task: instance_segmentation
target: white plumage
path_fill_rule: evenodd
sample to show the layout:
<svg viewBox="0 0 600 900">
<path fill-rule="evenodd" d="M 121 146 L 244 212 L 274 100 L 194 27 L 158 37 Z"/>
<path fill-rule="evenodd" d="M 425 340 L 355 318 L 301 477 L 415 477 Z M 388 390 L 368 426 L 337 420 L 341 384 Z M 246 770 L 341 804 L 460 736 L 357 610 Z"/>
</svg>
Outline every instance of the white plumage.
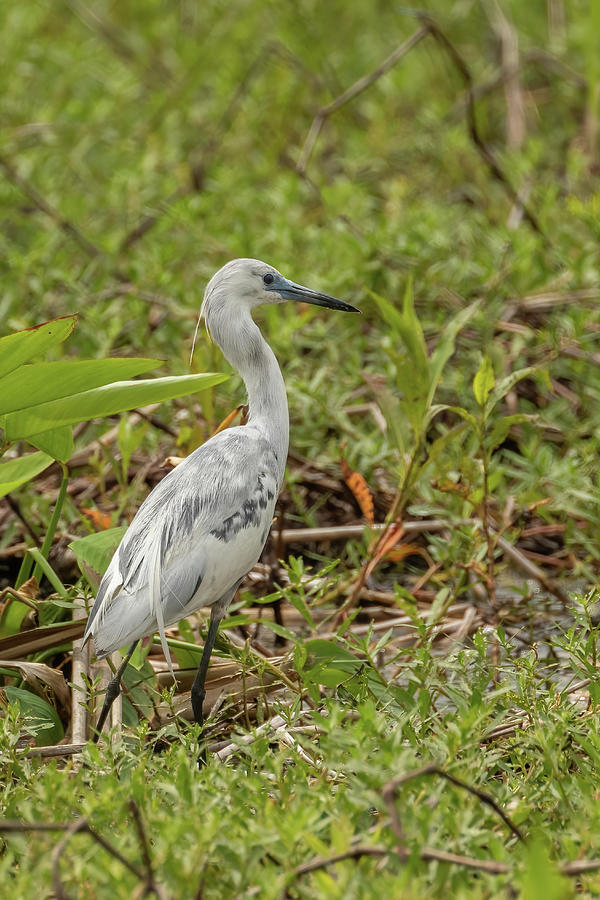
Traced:
<svg viewBox="0 0 600 900">
<path fill-rule="evenodd" d="M 204 696 L 203 681 L 219 623 L 239 584 L 258 559 L 266 541 L 283 478 L 288 448 L 288 410 L 284 383 L 277 361 L 250 315 L 254 306 L 293 299 L 347 311 L 358 311 L 350 305 L 287 280 L 273 267 L 254 259 L 237 259 L 222 267 L 208 283 L 201 311 L 210 335 L 246 383 L 249 411 L 247 425 L 225 430 L 213 437 L 166 476 L 151 492 L 138 511 L 121 542 L 103 578 L 87 624 L 84 641 L 93 636 L 98 656 L 102 657 L 123 646 L 159 630 L 166 658 L 171 664 L 164 629 L 201 607 L 211 607 L 211 625 L 195 690 L 194 713 L 199 722 L 202 717 L 197 708 Z"/>
</svg>

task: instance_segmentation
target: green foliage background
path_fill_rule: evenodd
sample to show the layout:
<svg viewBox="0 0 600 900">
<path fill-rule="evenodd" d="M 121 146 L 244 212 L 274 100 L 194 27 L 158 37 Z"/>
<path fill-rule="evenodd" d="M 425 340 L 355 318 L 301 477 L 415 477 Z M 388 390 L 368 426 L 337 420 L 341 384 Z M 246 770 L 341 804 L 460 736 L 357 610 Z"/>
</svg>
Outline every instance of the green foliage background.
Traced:
<svg viewBox="0 0 600 900">
<path fill-rule="evenodd" d="M 64 352 L 89 358 L 131 354 L 165 359 L 163 374 L 187 374 L 192 334 L 205 282 L 221 264 L 236 256 L 262 257 L 296 280 L 344 298 L 362 308 L 363 319 L 288 307 L 262 311 L 261 324 L 281 363 L 289 390 L 293 449 L 322 462 L 337 460 L 340 436 L 349 436 L 348 461 L 374 483 L 393 488 L 405 476 L 391 417 L 382 435 L 369 417 L 352 417 L 343 407 L 372 397 L 361 373 L 379 374 L 396 397 L 401 395 L 407 362 L 374 294 L 401 308 L 409 274 L 428 349 L 458 312 L 477 299 L 480 307 L 457 340 L 457 352 L 444 370 L 438 400 L 478 413 L 471 383 L 486 354 L 497 378 L 532 365 L 540 372 L 516 398 L 520 430 L 489 459 L 489 488 L 500 510 L 511 495 L 524 507 L 550 496 L 540 515 L 566 525 L 566 542 L 577 554 L 577 572 L 593 578 L 598 557 L 599 285 L 598 10 L 593 2 L 501 3 L 518 39 L 527 131 L 522 148 L 506 146 L 507 111 L 494 5 L 461 0 L 427 5 L 472 72 L 480 132 L 541 224 L 543 237 L 524 220 L 511 225 L 511 202 L 478 153 L 466 127 L 464 82 L 440 46 L 428 36 L 381 79 L 326 121 L 303 176 L 295 168 L 315 113 L 381 62 L 420 26 L 414 15 L 389 2 L 166 2 L 159 0 L 85 3 L 28 1 L 0 6 L 4 50 L 0 78 L 0 320 L 4 334 L 50 318 L 80 312 L 79 325 Z M 289 875 L 291 897 L 472 896 L 568 897 L 573 891 L 546 863 L 593 855 L 597 844 L 598 723 L 593 692 L 584 724 L 535 658 L 507 664 L 504 686 L 496 690 L 483 653 L 456 650 L 445 664 L 435 661 L 425 633 L 420 653 L 405 672 L 407 692 L 374 701 L 367 682 L 331 702 L 316 764 L 288 763 L 289 750 L 257 742 L 240 763 L 194 772 L 194 735 L 183 735 L 164 758 L 132 743 L 112 751 L 91 751 L 83 766 L 38 768 L 15 751 L 17 728 L 3 722 L 3 810 L 29 821 L 89 816 L 103 833 L 118 833 L 128 856 L 140 853 L 124 796 L 134 796 L 153 836 L 158 875 L 178 897 L 281 896 Z M 532 839 L 522 852 L 479 804 L 441 785 L 415 785 L 400 802 L 412 855 L 409 866 L 350 861 L 296 881 L 289 873 L 309 857 L 345 850 L 353 840 L 393 842 L 380 790 L 392 776 L 433 760 L 494 793 Z M 411 473 L 408 510 L 456 518 L 472 512 L 482 487 L 474 432 L 442 444 L 433 465 Z M 158 411 L 175 428 L 182 451 L 192 449 L 241 398 L 239 380 L 231 379 L 216 389 Z M 0 869 L 13 897 L 48 895 L 53 841 L 11 836 Z M 115 861 L 98 868 L 97 848 L 80 835 L 81 855 L 62 872 L 76 896 L 130 896 L 135 887 Z M 420 861 L 417 850 L 427 844 L 511 863 L 515 877 L 473 876 L 466 869 Z M 568 682 L 596 674 L 586 666 L 598 638 L 589 618 L 567 637 Z M 432 546 L 442 568 L 478 555 L 471 538 L 456 528 L 449 544 Z M 531 731 L 486 744 L 485 735 L 518 708 Z M 43 529 L 50 513 L 47 501 L 24 487 L 18 497 L 24 512 Z M 227 371 L 218 351 L 201 337 L 192 363 L 195 371 Z M 558 297 L 557 301 L 505 328 L 519 299 L 533 295 Z M 433 481 L 464 483 L 471 499 L 434 490 Z M 430 445 L 457 423 L 451 416 L 436 421 L 426 436 Z M 149 428 L 139 437 L 144 453 L 154 453 L 162 434 Z M 139 502 L 139 490 L 122 487 L 120 511 Z M 582 894 L 597 897 L 600 883 L 592 874 L 582 880 Z M 82 527 L 76 509 L 65 506 L 65 529 Z M 344 783 L 333 788 L 323 770 L 345 771 Z M 314 525 L 314 511 L 295 509 L 294 519 Z M 551 10 L 564 11 L 564 25 L 551 21 Z M 348 707 L 361 713 L 358 721 L 343 719 Z"/>
</svg>

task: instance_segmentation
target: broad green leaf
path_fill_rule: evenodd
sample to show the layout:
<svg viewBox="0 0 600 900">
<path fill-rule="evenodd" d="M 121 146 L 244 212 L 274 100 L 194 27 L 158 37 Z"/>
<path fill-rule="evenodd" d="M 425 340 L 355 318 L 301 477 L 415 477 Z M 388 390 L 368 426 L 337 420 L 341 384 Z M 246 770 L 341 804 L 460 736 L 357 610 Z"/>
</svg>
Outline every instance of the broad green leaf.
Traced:
<svg viewBox="0 0 600 900">
<path fill-rule="evenodd" d="M 67 316 L 46 322 L 29 329 L 11 334 L 0 338 L 0 379 L 29 360 L 40 355 L 53 346 L 63 341 L 72 333 L 77 320 L 77 316 Z"/>
<path fill-rule="evenodd" d="M 3 689 L 9 703 L 18 705 L 22 716 L 25 718 L 25 727 L 34 736 L 36 745 L 41 746 L 47 746 L 57 744 L 64 736 L 64 730 L 60 719 L 55 709 L 46 701 L 40 697 L 26 690 L 11 686 L 7 686 Z"/>
<path fill-rule="evenodd" d="M 370 377 L 366 372 L 363 376 L 371 389 L 385 419 L 391 437 L 401 456 L 407 452 L 407 441 L 409 429 L 399 400 L 390 389 L 385 382 L 377 378 Z"/>
<path fill-rule="evenodd" d="M 437 460 L 447 445 L 465 433 L 470 425 L 465 421 L 450 429 L 432 442 L 427 449 L 427 459 L 426 464 L 428 465 Z"/>
<path fill-rule="evenodd" d="M 123 683 L 126 690 L 123 699 L 123 723 L 130 727 L 135 727 L 139 721 L 139 712 L 150 719 L 154 712 L 154 707 L 146 686 L 155 684 L 155 674 L 149 662 L 144 661 L 140 668 L 129 665 L 126 669 L 123 676 Z"/>
<path fill-rule="evenodd" d="M 479 424 L 477 420 L 474 415 L 465 409 L 461 407 L 457 406 L 447 406 L 448 411 L 456 413 L 458 415 L 473 428 L 473 429 L 477 434 L 479 431 Z"/>
<path fill-rule="evenodd" d="M 533 420 L 532 416 L 525 414 L 516 414 L 503 417 L 496 421 L 489 436 L 486 440 L 486 445 L 491 452 L 502 443 L 506 438 L 512 426 L 518 424 Z"/>
<path fill-rule="evenodd" d="M 489 356 L 485 355 L 482 360 L 481 364 L 473 380 L 473 390 L 476 401 L 480 407 L 484 407 L 490 393 L 494 386 L 495 382 L 494 374 L 492 364 Z"/>
<path fill-rule="evenodd" d="M 49 401 L 77 394 L 112 382 L 134 377 L 155 368 L 161 364 L 160 360 L 137 358 L 109 358 L 94 360 L 70 360 L 54 362 L 44 362 L 20 366 L 0 379 L 0 415 Z"/>
<path fill-rule="evenodd" d="M 43 451 L 61 462 L 67 462 L 73 451 L 73 432 L 70 424 L 59 428 L 44 432 L 33 437 L 28 441 L 36 448 Z"/>
<path fill-rule="evenodd" d="M 315 639 L 304 642 L 308 657 L 302 676 L 303 680 L 309 681 L 335 688 L 353 674 L 365 664 L 346 649 L 335 643 L 322 639 Z"/>
<path fill-rule="evenodd" d="M 566 878 L 559 873 L 556 863 L 552 859 L 551 847 L 537 837 L 525 844 L 525 867 L 521 879 L 521 892 L 519 896 L 520 900 L 566 900 L 574 895 Z"/>
<path fill-rule="evenodd" d="M 502 378 L 494 385 L 493 390 L 489 399 L 488 408 L 487 412 L 489 413 L 499 401 L 503 399 L 518 382 L 540 371 L 537 367 L 530 366 L 517 370 Z"/>
<path fill-rule="evenodd" d="M 432 403 L 437 387 L 441 379 L 444 367 L 454 351 L 456 337 L 470 318 L 474 315 L 480 305 L 478 300 L 455 315 L 445 326 L 439 338 L 436 346 L 430 358 L 430 384 L 428 402 L 428 406 Z"/>
<path fill-rule="evenodd" d="M 21 630 L 22 623 L 26 615 L 31 612 L 31 608 L 26 604 L 16 599 L 9 596 L 5 601 L 0 616 L 0 638 L 18 634 Z"/>
<path fill-rule="evenodd" d="M 4 463 L 0 463 L 0 497 L 4 496 L 10 492 L 33 478 L 53 463 L 53 458 L 47 454 L 42 452 L 36 452 Z"/>
<path fill-rule="evenodd" d="M 71 396 L 41 404 L 28 409 L 10 413 L 5 418 L 5 432 L 7 440 L 12 441 L 24 438 L 64 425 L 112 415 L 152 403 L 160 402 L 204 390 L 225 380 L 228 375 L 211 373 L 185 376 L 172 376 L 148 380 L 116 382 Z"/>
<path fill-rule="evenodd" d="M 87 565 L 100 575 L 104 573 L 110 561 L 126 530 L 126 525 L 112 528 L 74 540 L 68 545 L 75 555 L 80 568 L 84 571 L 83 566 Z"/>
<path fill-rule="evenodd" d="M 429 385 L 429 363 L 426 346 L 422 329 L 414 310 L 412 282 L 409 278 L 405 294 L 402 313 L 386 298 L 371 292 L 371 295 L 376 302 L 384 318 L 390 326 L 394 337 L 401 340 L 407 352 L 414 369 L 414 374 L 425 384 Z"/>
<path fill-rule="evenodd" d="M 415 313 L 412 277 L 409 277 L 405 291 L 403 307 L 403 317 L 405 325 L 405 331 L 403 338 L 411 359 L 415 365 L 420 376 L 424 379 L 429 380 L 429 360 L 423 331 L 419 320 Z"/>
</svg>

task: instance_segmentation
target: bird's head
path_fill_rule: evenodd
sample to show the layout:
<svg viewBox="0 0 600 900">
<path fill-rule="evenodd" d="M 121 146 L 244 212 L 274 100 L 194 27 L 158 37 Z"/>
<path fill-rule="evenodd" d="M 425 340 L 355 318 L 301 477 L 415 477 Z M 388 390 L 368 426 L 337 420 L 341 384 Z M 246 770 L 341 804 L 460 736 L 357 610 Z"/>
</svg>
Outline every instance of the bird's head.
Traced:
<svg viewBox="0 0 600 900">
<path fill-rule="evenodd" d="M 241 258 L 233 260 L 221 268 L 210 280 L 205 290 L 202 314 L 208 317 L 213 298 L 227 304 L 232 313 L 236 307 L 253 308 L 258 305 L 280 303 L 290 300 L 308 303 L 328 308 L 350 312 L 360 312 L 355 307 L 345 302 L 290 281 L 271 265 L 254 259 Z"/>
<path fill-rule="evenodd" d="M 274 267 L 255 259 L 242 258 L 229 261 L 211 279 L 206 288 L 192 346 L 192 356 L 200 319 L 204 318 L 209 335 L 223 349 L 225 341 L 234 339 L 234 332 L 242 338 L 242 331 L 247 334 L 251 321 L 250 312 L 255 306 L 280 303 L 290 300 L 308 303 L 332 309 L 350 312 L 361 312 L 357 308 L 343 301 L 300 285 L 287 279 Z"/>
</svg>

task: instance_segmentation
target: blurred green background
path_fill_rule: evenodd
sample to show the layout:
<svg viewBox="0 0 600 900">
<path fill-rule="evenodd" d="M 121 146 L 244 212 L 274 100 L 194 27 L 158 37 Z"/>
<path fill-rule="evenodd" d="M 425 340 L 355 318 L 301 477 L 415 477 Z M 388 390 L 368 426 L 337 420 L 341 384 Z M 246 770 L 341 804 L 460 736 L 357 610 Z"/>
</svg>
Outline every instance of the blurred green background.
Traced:
<svg viewBox="0 0 600 900">
<path fill-rule="evenodd" d="M 393 508 L 449 522 L 447 533 L 423 536 L 415 554 L 386 559 L 375 573 L 392 599 L 387 612 L 407 614 L 414 647 L 379 632 L 346 621 L 326 639 L 332 667 L 342 650 L 356 662 L 356 676 L 333 692 L 310 676 L 303 630 L 294 635 L 294 678 L 319 701 L 310 713 L 290 691 L 257 708 L 257 716 L 281 714 L 309 750 L 303 755 L 265 733 L 226 763 L 195 772 L 197 732 L 173 724 L 149 738 L 146 720 L 114 746 L 89 747 L 76 762 L 40 763 L 18 749 L 23 720 L 10 708 L 0 730 L 2 812 L 29 821 L 89 819 L 133 860 L 143 856 L 128 800 L 134 796 L 148 825 L 157 878 L 184 897 L 514 897 L 535 900 L 599 894 L 594 873 L 567 886 L 547 860 L 570 861 L 597 854 L 599 752 L 597 666 L 598 625 L 590 602 L 576 605 L 575 617 L 524 580 L 478 523 L 484 517 L 556 580 L 565 569 L 587 585 L 595 581 L 600 555 L 599 429 L 600 423 L 600 149 L 599 145 L 600 5 L 596 0 L 432 1 L 423 9 L 437 24 L 379 78 L 391 53 L 427 26 L 418 12 L 391 2 L 124 0 L 0 3 L 0 330 L 3 335 L 61 315 L 80 313 L 76 332 L 53 355 L 92 357 L 139 355 L 164 359 L 161 375 L 189 373 L 192 338 L 205 284 L 219 266 L 238 255 L 263 258 L 294 279 L 360 306 L 361 318 L 288 305 L 259 311 L 258 318 L 281 363 L 289 393 L 292 450 L 283 499 L 287 527 L 364 521 L 341 479 L 340 452 L 369 481 L 379 521 Z M 188 453 L 245 397 L 236 376 L 212 390 L 158 407 L 149 423 L 122 418 L 109 448 L 81 452 L 70 479 L 51 562 L 58 570 L 71 538 L 130 519 L 169 452 Z M 286 614 L 340 599 L 369 559 L 369 535 L 307 551 L 290 566 Z M 400 863 L 382 792 L 389 779 L 431 761 L 492 792 L 531 840 L 524 850 L 475 797 L 438 782 L 411 781 L 398 800 L 411 858 Z M 11 545 L 43 541 L 61 483 L 55 469 L 1 501 L 6 581 L 19 570 Z M 57 871 L 76 896 L 130 897 L 145 886 L 83 836 Z M 57 836 L 12 837 L 0 857 L 0 872 L 15 897 L 42 896 L 49 886 Z M 462 312 L 477 301 L 425 405 L 405 335 L 419 336 L 417 320 L 398 319 L 410 280 L 428 359 L 441 347 Z M 358 842 L 382 841 L 388 856 L 302 874 L 297 867 L 319 855 L 345 852 Z M 427 844 L 508 866 L 496 876 L 420 858 Z M 227 364 L 200 331 L 191 370 L 228 371 Z M 83 581 L 38 607 L 66 617 L 87 589 Z M 450 606 L 460 607 L 462 639 L 432 648 Z M 314 117 L 369 74 L 365 90 L 335 105 L 307 154 Z M 495 602 L 495 578 L 518 580 L 514 618 Z M 118 423 L 114 418 L 77 429 L 77 452 Z M 485 423 L 475 385 L 496 382 L 498 401 Z M 312 581 L 304 576 L 320 552 L 343 562 Z M 216 717 L 216 729 L 241 727 L 234 701 Z M 63 644 L 42 657 L 61 671 L 67 657 Z M 389 664 L 374 694 L 372 676 L 384 655 Z M 330 480 L 318 495 L 314 486 L 325 470 Z M 306 457 L 320 467 L 309 484 Z"/>
<path fill-rule="evenodd" d="M 303 173 L 297 167 L 315 114 L 383 61 L 422 26 L 415 12 L 392 3 L 149 2 L 47 3 L 29 0 L 0 9 L 5 58 L 1 74 L 0 201 L 2 210 L 0 319 L 3 333 L 78 310 L 80 323 L 65 351 L 86 356 L 140 354 L 164 358 L 164 373 L 187 373 L 193 331 L 205 282 L 220 265 L 235 256 L 257 256 L 294 278 L 360 305 L 363 320 L 280 307 L 258 315 L 283 367 L 290 395 L 293 448 L 312 457 L 337 461 L 339 437 L 350 437 L 347 458 L 369 478 L 379 466 L 394 473 L 396 449 L 368 416 L 346 416 L 347 405 L 371 399 L 362 371 L 394 381 L 397 372 L 385 349 L 390 335 L 369 292 L 373 290 L 397 304 L 412 273 L 416 305 L 428 339 L 434 343 L 450 317 L 476 297 L 483 304 L 443 376 L 441 400 L 472 404 L 471 381 L 483 351 L 490 354 L 497 376 L 529 364 L 547 365 L 558 392 L 538 389 L 518 398 L 519 411 L 542 413 L 552 436 L 540 474 L 535 463 L 542 444 L 539 430 L 525 430 L 515 460 L 501 468 L 498 490 L 522 492 L 550 472 L 540 496 L 561 490 L 558 507 L 578 512 L 571 488 L 585 490 L 581 513 L 598 515 L 594 492 L 600 381 L 597 366 L 599 197 L 598 132 L 598 5 L 586 2 L 432 3 L 427 8 L 471 74 L 479 135 L 498 161 L 505 183 L 496 178 L 468 131 L 466 84 L 459 67 L 440 41 L 428 34 L 389 71 L 326 120 Z M 177 437 L 183 453 L 197 444 L 244 395 L 236 378 L 210 394 L 177 404 Z M 197 371 L 228 368 L 202 334 L 192 364 Z M 552 296 L 542 312 L 515 316 L 515 305 L 531 294 Z M 544 234 L 536 233 L 508 193 L 508 182 L 526 202 Z M 164 407 L 159 415 L 172 424 L 176 407 Z M 462 449 L 443 468 L 459 469 Z M 153 430 L 145 438 L 148 451 L 158 439 Z"/>
</svg>

